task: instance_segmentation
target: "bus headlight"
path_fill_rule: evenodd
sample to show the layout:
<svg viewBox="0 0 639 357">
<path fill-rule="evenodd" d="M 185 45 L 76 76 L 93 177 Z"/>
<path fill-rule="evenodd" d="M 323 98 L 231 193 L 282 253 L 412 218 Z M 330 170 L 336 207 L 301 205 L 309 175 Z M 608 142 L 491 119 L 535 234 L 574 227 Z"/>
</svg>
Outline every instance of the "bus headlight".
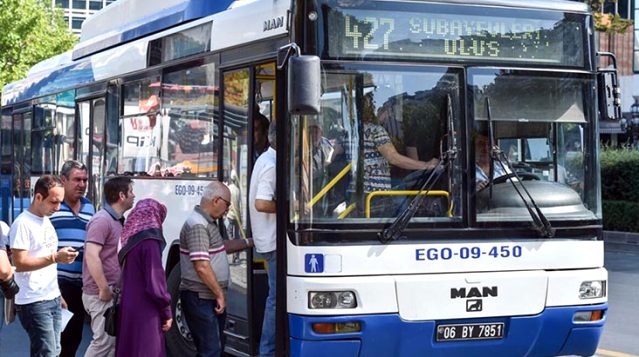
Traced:
<svg viewBox="0 0 639 357">
<path fill-rule="evenodd" d="M 309 300 L 308 305 L 310 309 L 348 309 L 357 307 L 357 303 L 355 293 L 351 291 L 327 291 L 317 292 L 311 291 L 309 294 Z"/>
<path fill-rule="evenodd" d="M 605 293 L 606 287 L 606 281 L 598 280 L 593 281 L 586 281 L 582 282 L 579 291 L 579 299 L 591 299 L 605 297 L 606 291 Z"/>
</svg>

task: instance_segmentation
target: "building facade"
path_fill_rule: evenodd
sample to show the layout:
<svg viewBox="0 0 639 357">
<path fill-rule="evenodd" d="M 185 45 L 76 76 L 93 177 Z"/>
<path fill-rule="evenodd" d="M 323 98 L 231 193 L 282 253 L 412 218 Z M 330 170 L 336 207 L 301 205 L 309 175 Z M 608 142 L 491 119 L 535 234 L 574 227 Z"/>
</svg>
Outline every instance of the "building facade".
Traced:
<svg viewBox="0 0 639 357">
<path fill-rule="evenodd" d="M 106 6 L 116 1 L 117 0 L 52 0 L 53 5 L 63 10 L 64 14 L 64 18 L 71 31 L 78 36 L 80 35 L 82 23 L 86 18 L 100 10 Z"/>
</svg>

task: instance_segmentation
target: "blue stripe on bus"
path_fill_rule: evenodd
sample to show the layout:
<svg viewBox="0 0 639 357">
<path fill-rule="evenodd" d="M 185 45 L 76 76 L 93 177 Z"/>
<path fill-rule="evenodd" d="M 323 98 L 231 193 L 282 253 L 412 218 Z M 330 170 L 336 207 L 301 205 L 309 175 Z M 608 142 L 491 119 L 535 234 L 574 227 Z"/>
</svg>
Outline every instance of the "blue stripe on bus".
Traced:
<svg viewBox="0 0 639 357">
<path fill-rule="evenodd" d="M 573 316 L 576 311 L 607 310 L 607 304 L 596 305 L 546 308 L 541 314 L 529 316 L 435 321 L 405 321 L 397 314 L 338 316 L 326 317 L 289 314 L 290 348 L 293 356 L 327 356 L 335 357 L 348 356 L 530 356 L 569 355 L 591 355 L 595 353 L 607 314 L 599 321 L 590 323 L 572 323 Z M 435 342 L 435 327 L 440 324 L 463 323 L 477 323 L 479 322 L 504 322 L 506 326 L 505 337 L 499 340 L 484 340 L 449 342 Z M 358 333 L 348 333 L 335 335 L 317 334 L 311 330 L 312 323 L 331 323 L 357 321 L 361 323 L 362 331 Z"/>
</svg>

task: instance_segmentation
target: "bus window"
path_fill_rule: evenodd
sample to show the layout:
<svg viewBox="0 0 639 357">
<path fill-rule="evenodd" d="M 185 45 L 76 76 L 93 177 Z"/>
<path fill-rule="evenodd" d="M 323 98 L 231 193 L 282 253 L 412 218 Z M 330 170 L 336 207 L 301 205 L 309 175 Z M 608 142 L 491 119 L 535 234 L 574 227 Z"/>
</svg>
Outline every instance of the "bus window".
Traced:
<svg viewBox="0 0 639 357">
<path fill-rule="evenodd" d="M 47 174 L 53 174 L 54 153 L 55 103 L 48 102 L 36 105 L 32 131 L 30 134 L 32 143 L 31 157 L 32 163 L 31 174 L 37 176 Z"/>
<path fill-rule="evenodd" d="M 215 67 L 213 63 L 200 66 L 164 74 L 162 86 L 163 90 L 163 108 L 162 112 L 165 116 L 165 124 L 169 126 L 168 134 L 167 155 L 160 160 L 161 172 L 154 172 L 155 176 L 179 175 L 188 172 L 193 176 L 204 177 L 217 177 L 217 145 L 216 136 L 218 124 L 216 109 L 218 101 L 218 94 Z"/>
<path fill-rule="evenodd" d="M 168 126 L 164 124 L 167 119 L 160 111 L 161 107 L 160 98 L 160 76 L 154 76 L 145 79 L 124 84 L 122 92 L 123 96 L 121 123 L 121 138 L 118 162 L 118 173 L 131 172 L 141 176 L 149 176 L 156 164 L 166 157 L 166 149 Z"/>
<path fill-rule="evenodd" d="M 320 116 L 302 116 L 294 125 L 292 141 L 294 150 L 291 182 L 293 182 L 295 199 L 291 199 L 294 219 L 335 220 L 358 218 L 392 218 L 397 216 L 415 196 L 430 172 L 427 168 L 434 168 L 447 144 L 448 132 L 447 98 L 458 98 L 459 76 L 444 69 L 403 71 L 374 70 L 326 71 L 323 81 L 325 88 L 322 98 Z M 418 210 L 416 216 L 433 220 L 448 220 L 461 214 L 454 202 L 460 202 L 458 189 L 453 190 L 450 182 L 460 180 L 460 171 L 451 171 L 450 180 L 442 178 L 436 182 Z"/>
<path fill-rule="evenodd" d="M 575 219 L 592 218 L 598 209 L 587 204 L 584 187 L 585 158 L 582 134 L 588 127 L 584 111 L 588 81 L 570 76 L 556 77 L 530 76 L 524 73 L 495 73 L 491 71 L 477 70 L 475 75 L 470 77 L 474 99 L 475 126 L 473 135 L 475 146 L 475 172 L 477 221 L 515 221 L 529 218 L 529 213 L 524 202 L 514 190 L 523 183 L 540 207 L 554 207 L 546 211 L 549 219 Z M 488 142 L 488 121 L 486 103 L 489 103 L 494 137 L 508 162 L 500 162 L 489 157 L 489 150 L 479 143 L 481 138 Z M 559 199 L 567 205 L 563 210 L 553 206 Z M 491 183 L 489 171 L 492 171 L 492 190 L 487 189 Z M 521 183 L 511 184 L 512 179 Z"/>
<path fill-rule="evenodd" d="M 56 101 L 55 116 L 53 134 L 53 142 L 54 148 L 53 161 L 54 173 L 58 173 L 65 161 L 70 160 L 74 158 L 75 142 L 75 93 L 74 90 L 60 93 L 56 97 Z"/>
</svg>

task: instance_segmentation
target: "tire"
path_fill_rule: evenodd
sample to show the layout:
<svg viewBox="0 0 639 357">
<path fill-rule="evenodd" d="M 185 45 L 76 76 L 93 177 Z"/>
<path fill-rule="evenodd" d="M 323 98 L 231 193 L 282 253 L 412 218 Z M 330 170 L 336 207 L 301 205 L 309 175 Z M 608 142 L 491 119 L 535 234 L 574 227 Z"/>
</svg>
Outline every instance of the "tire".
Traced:
<svg viewBox="0 0 639 357">
<path fill-rule="evenodd" d="M 167 282 L 168 290 L 171 296 L 171 308 L 173 315 L 173 323 L 171 328 L 166 334 L 167 353 L 169 357 L 191 357 L 196 355 L 196 351 L 193 345 L 190 334 L 180 307 L 179 292 L 180 274 L 180 265 L 176 264 L 169 275 Z"/>
</svg>

